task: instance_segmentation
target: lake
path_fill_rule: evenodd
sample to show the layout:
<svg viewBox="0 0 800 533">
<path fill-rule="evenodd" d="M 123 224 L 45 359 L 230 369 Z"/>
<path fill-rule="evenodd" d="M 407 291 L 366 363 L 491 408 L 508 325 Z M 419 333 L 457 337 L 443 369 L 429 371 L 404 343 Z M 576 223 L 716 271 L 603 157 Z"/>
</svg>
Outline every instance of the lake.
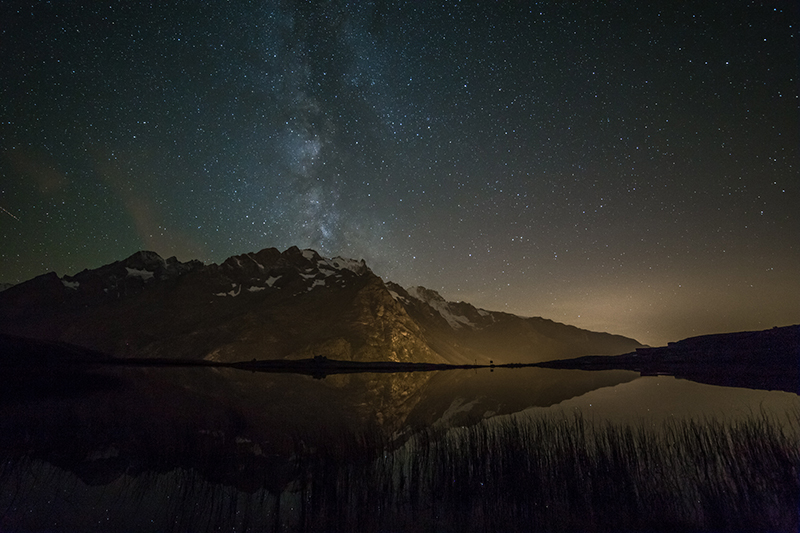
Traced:
<svg viewBox="0 0 800 533">
<path fill-rule="evenodd" d="M 713 386 L 667 376 L 642 377 L 636 372 L 620 370 L 593 371 L 517 368 L 330 375 L 323 379 L 294 374 L 275 374 L 216 368 L 99 367 L 68 371 L 24 372 L 5 378 L 0 419 L 0 531 L 184 531 L 405 530 L 417 531 L 514 530 L 798 530 L 800 446 L 800 396 L 787 392 Z"/>
</svg>

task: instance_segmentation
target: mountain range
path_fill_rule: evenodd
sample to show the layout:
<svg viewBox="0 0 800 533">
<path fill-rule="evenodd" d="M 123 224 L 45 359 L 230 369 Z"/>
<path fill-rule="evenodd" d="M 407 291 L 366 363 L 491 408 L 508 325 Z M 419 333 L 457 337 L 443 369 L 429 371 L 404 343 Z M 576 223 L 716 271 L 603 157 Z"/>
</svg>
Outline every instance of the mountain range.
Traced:
<svg viewBox="0 0 800 533">
<path fill-rule="evenodd" d="M 221 264 L 165 259 L 153 252 L 140 251 L 123 260 L 63 277 L 51 272 L 0 291 L 0 332 L 33 339 L 68 343 L 119 357 L 150 357 L 211 360 L 225 362 L 271 359 L 301 359 L 321 355 L 337 360 L 449 363 L 532 363 L 588 355 L 612 355 L 628 353 L 643 345 L 623 336 L 588 331 L 546 319 L 481 309 L 465 302 L 448 302 L 434 290 L 421 287 L 404 288 L 373 273 L 363 260 L 321 257 L 316 251 L 292 247 L 282 252 L 274 248 L 230 257 Z"/>
</svg>

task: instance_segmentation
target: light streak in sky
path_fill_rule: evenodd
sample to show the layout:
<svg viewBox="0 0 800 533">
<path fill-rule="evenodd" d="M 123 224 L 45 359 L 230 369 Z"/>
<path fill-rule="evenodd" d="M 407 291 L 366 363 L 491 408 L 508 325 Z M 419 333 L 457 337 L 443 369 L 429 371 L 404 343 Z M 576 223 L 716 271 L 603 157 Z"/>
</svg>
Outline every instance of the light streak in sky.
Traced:
<svg viewBox="0 0 800 533">
<path fill-rule="evenodd" d="M 0 209 L 16 220 L 19 221 L 20 221 L 20 219 L 7 210 L 1 206 L 0 205 Z"/>
</svg>

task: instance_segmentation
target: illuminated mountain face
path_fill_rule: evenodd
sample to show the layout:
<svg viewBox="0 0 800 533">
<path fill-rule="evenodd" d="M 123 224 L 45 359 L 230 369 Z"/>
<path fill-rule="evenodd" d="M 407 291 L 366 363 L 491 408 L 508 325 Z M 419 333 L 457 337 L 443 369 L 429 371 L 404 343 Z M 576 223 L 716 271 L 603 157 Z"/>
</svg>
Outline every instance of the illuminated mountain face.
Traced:
<svg viewBox="0 0 800 533">
<path fill-rule="evenodd" d="M 52 272 L 13 287 L 0 294 L 3 332 L 41 339 L 64 341 L 119 356 L 184 358 L 229 361 L 260 359 L 303 358 L 321 354 L 334 359 L 361 361 L 480 363 L 534 362 L 590 354 L 618 354 L 632 351 L 641 344 L 625 337 L 587 331 L 541 318 L 530 318 L 479 309 L 465 302 L 447 302 L 435 291 L 421 287 L 405 288 L 376 276 L 362 260 L 321 257 L 317 252 L 293 247 L 283 252 L 270 248 L 229 258 L 220 265 L 164 259 L 152 252 L 139 252 L 124 260 L 61 278 Z"/>
</svg>

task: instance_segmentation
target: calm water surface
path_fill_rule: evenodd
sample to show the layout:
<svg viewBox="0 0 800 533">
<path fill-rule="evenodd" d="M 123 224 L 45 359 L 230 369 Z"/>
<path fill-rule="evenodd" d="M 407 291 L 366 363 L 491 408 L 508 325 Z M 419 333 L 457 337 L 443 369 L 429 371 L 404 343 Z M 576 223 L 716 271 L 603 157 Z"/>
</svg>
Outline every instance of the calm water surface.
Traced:
<svg viewBox="0 0 800 533">
<path fill-rule="evenodd" d="M 388 374 L 349 374 L 317 379 L 301 375 L 253 373 L 227 369 L 107 368 L 71 376 L 25 377 L 2 400 L 0 439 L 3 462 L 0 471 L 0 530 L 29 531 L 180 530 L 262 530 L 325 529 L 330 520 L 379 529 L 385 526 L 342 511 L 368 505 L 383 508 L 380 512 L 427 517 L 419 529 L 458 529 L 451 516 L 471 516 L 469 524 L 499 525 L 483 508 L 485 499 L 508 497 L 481 493 L 506 457 L 500 452 L 488 467 L 474 455 L 517 449 L 517 441 L 543 441 L 556 431 L 540 425 L 540 420 L 565 421 L 568 433 L 612 426 L 652 430 L 653 435 L 676 423 L 735 425 L 765 419 L 789 442 L 800 442 L 800 396 L 785 392 L 711 386 L 665 376 L 641 377 L 636 372 L 560 370 L 530 368 Z M 455 476 L 445 487 L 436 469 L 441 462 L 467 463 L 469 484 L 452 498 L 468 507 L 448 514 L 436 509 L 436 494 L 457 483 Z M 550 519 L 516 504 L 507 515 L 542 520 Z M 651 445 L 632 444 L 632 456 Z M 696 520 L 712 520 L 701 507 Z M 558 530 L 560 522 L 545 523 Z M 377 490 L 385 500 L 375 500 Z"/>
</svg>

